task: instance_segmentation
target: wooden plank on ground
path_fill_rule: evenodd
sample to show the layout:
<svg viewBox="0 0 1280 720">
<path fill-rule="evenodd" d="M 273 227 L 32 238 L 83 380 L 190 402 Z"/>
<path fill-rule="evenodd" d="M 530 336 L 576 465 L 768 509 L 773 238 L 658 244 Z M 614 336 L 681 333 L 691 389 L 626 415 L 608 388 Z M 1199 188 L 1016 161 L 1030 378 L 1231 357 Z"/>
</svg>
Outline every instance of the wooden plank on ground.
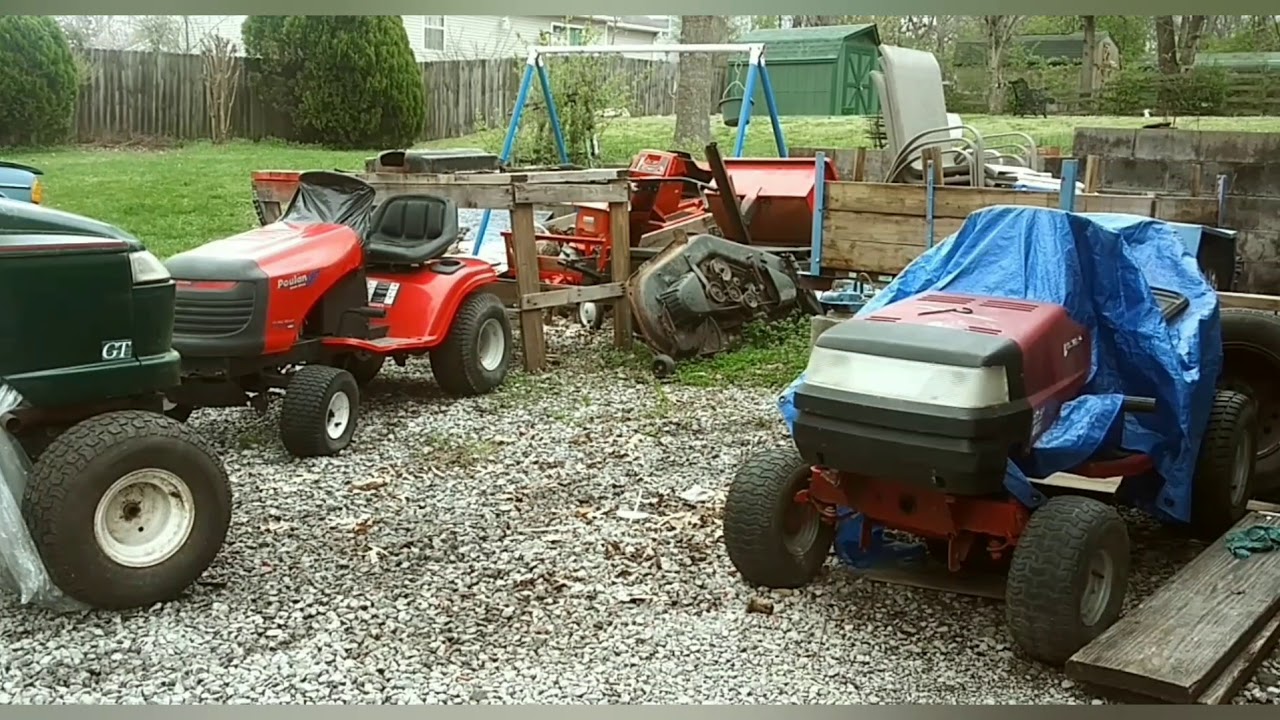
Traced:
<svg viewBox="0 0 1280 720">
<path fill-rule="evenodd" d="M 1136 693 L 1176 703 L 1194 703 L 1280 611 L 1280 553 L 1261 553 L 1240 561 L 1226 551 L 1224 537 L 1217 540 L 1148 599 L 1071 658 L 1066 665 L 1067 675 L 1076 681 Z M 1280 515 L 1251 512 L 1236 525 L 1235 529 L 1261 524 L 1280 526 Z"/>
<path fill-rule="evenodd" d="M 1246 647 L 1227 667 L 1197 700 L 1198 704 L 1214 705 L 1230 703 L 1243 686 L 1253 677 L 1259 667 L 1270 655 L 1280 641 L 1280 614 L 1276 614 L 1260 634 L 1253 638 Z"/>
</svg>

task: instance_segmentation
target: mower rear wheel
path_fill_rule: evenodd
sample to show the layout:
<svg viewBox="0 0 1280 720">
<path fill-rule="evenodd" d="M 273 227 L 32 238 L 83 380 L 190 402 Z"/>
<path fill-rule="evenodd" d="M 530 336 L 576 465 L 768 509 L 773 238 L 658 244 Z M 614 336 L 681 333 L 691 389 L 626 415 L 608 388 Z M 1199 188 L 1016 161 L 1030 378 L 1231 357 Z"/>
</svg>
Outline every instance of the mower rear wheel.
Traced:
<svg viewBox="0 0 1280 720">
<path fill-rule="evenodd" d="M 357 427 L 360 395 L 358 385 L 353 375 L 344 369 L 321 365 L 307 365 L 300 368 L 289 381 L 281 410 L 280 429 L 282 443 L 290 454 L 300 458 L 337 455 L 349 445 Z"/>
<path fill-rule="evenodd" d="M 474 396 L 488 393 L 502 384 L 508 372 L 512 355 L 512 330 L 503 305 L 494 294 L 486 292 L 478 292 L 466 298 L 459 309 L 447 338 L 440 348 L 429 353 L 432 370 L 439 385 L 448 393 L 455 396 Z"/>
<path fill-rule="evenodd" d="M 1257 456 L 1258 417 L 1256 403 L 1244 394 L 1220 389 L 1216 394 L 1199 452 L 1192 494 L 1191 523 L 1193 533 L 1201 539 L 1212 541 L 1227 531 L 1247 513 L 1247 504 L 1251 497 Z"/>
<path fill-rule="evenodd" d="M 216 452 L 201 438 L 180 423 L 160 414 L 141 411 L 120 411 L 96 416 L 71 427 L 57 438 L 35 464 L 23 498 L 23 514 L 38 551 L 54 584 L 71 598 L 96 608 L 114 610 L 143 607 L 175 598 L 205 572 L 223 546 L 230 522 L 232 502 L 228 478 Z"/>
<path fill-rule="evenodd" d="M 796 502 L 796 493 L 809 487 L 812 469 L 792 447 L 762 451 L 749 458 L 738 471 L 729 488 L 724 510 L 723 531 L 729 558 L 742 577 L 753 585 L 775 588 L 795 588 L 805 585 L 817 575 L 830 553 L 834 538 L 834 525 L 824 522 L 813 504 Z"/>
<path fill-rule="evenodd" d="M 1006 613 L 1011 636 L 1028 656 L 1050 665 L 1060 665 L 1119 619 L 1127 587 L 1130 564 L 1130 546 L 1126 525 L 1115 508 L 1095 499 L 1078 496 L 1053 497 L 1033 512 L 1012 556 L 1006 588 Z"/>
</svg>

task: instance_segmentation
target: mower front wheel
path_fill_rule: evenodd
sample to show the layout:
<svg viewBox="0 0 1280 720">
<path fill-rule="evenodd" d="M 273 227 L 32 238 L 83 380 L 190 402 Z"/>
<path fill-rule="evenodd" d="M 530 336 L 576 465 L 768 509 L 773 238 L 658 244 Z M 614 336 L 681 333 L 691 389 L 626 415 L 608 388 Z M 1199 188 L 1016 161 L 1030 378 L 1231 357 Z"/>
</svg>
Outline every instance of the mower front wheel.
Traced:
<svg viewBox="0 0 1280 720">
<path fill-rule="evenodd" d="M 723 533 L 729 558 L 742 577 L 753 585 L 775 588 L 795 588 L 805 585 L 817 575 L 830 553 L 835 534 L 833 525 L 823 521 L 814 505 L 796 501 L 796 493 L 809 487 L 812 469 L 792 447 L 763 451 L 749 458 L 739 470 L 731 483 L 724 508 Z"/>
<path fill-rule="evenodd" d="M 493 293 L 479 292 L 466 298 L 459 309 L 447 338 L 440 348 L 430 353 L 432 371 L 439 385 L 448 393 L 455 396 L 476 396 L 490 392 L 502 384 L 508 372 L 512 355 L 512 330 L 502 302 Z"/>
<path fill-rule="evenodd" d="M 1119 619 L 1127 587 L 1130 564 L 1130 546 L 1126 525 L 1115 508 L 1097 500 L 1079 496 L 1054 497 L 1033 512 L 1012 556 L 1006 588 L 1006 612 L 1010 632 L 1018 646 L 1031 658 L 1052 665 L 1061 665 Z"/>
<path fill-rule="evenodd" d="M 307 365 L 300 368 L 289 381 L 281 409 L 280 430 L 282 443 L 290 454 L 299 458 L 336 455 L 348 446 L 356 430 L 359 412 L 359 386 L 351 373 L 343 369 L 324 365 Z"/>
<path fill-rule="evenodd" d="M 204 440 L 178 422 L 160 414 L 141 411 L 124 411 L 104 414 L 78 423 L 59 436 L 35 464 L 23 498 L 23 515 L 52 582 L 69 597 L 98 609 L 119 610 L 142 607 L 176 598 L 206 570 L 222 548 L 230 523 L 232 500 L 227 475 L 217 454 Z"/>
</svg>

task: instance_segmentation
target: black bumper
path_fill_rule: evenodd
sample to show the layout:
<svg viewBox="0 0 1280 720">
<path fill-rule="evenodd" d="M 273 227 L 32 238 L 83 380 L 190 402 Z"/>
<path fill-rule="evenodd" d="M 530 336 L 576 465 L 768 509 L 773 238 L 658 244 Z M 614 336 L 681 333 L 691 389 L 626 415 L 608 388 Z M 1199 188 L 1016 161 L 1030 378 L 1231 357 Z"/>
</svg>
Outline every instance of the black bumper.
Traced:
<svg viewBox="0 0 1280 720">
<path fill-rule="evenodd" d="M 988 495 L 1002 492 L 1007 459 L 1029 439 L 1034 413 L 1023 399 L 999 406 L 979 409 L 951 408 L 847 392 L 803 383 L 797 389 L 793 400 L 798 414 L 793 427 L 793 439 L 803 458 L 809 463 L 837 470 L 933 488 L 957 495 Z"/>
</svg>

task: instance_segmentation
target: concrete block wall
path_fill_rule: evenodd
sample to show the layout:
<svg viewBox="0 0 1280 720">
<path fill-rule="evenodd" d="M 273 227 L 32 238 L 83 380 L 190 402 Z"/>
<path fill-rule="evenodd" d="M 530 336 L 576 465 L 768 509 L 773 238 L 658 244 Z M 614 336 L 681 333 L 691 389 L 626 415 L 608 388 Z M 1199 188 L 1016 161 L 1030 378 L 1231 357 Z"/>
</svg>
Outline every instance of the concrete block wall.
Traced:
<svg viewBox="0 0 1280 720">
<path fill-rule="evenodd" d="M 1152 129 L 1077 128 L 1071 155 L 1081 159 L 1093 154 L 1101 160 L 1100 177 L 1102 191 L 1151 192 L 1187 195 L 1198 189 L 1201 195 L 1213 195 L 1217 176 L 1225 173 L 1230 180 L 1225 225 L 1240 232 L 1238 250 L 1243 268 L 1239 290 L 1256 293 L 1280 294 L 1280 133 Z"/>
</svg>

